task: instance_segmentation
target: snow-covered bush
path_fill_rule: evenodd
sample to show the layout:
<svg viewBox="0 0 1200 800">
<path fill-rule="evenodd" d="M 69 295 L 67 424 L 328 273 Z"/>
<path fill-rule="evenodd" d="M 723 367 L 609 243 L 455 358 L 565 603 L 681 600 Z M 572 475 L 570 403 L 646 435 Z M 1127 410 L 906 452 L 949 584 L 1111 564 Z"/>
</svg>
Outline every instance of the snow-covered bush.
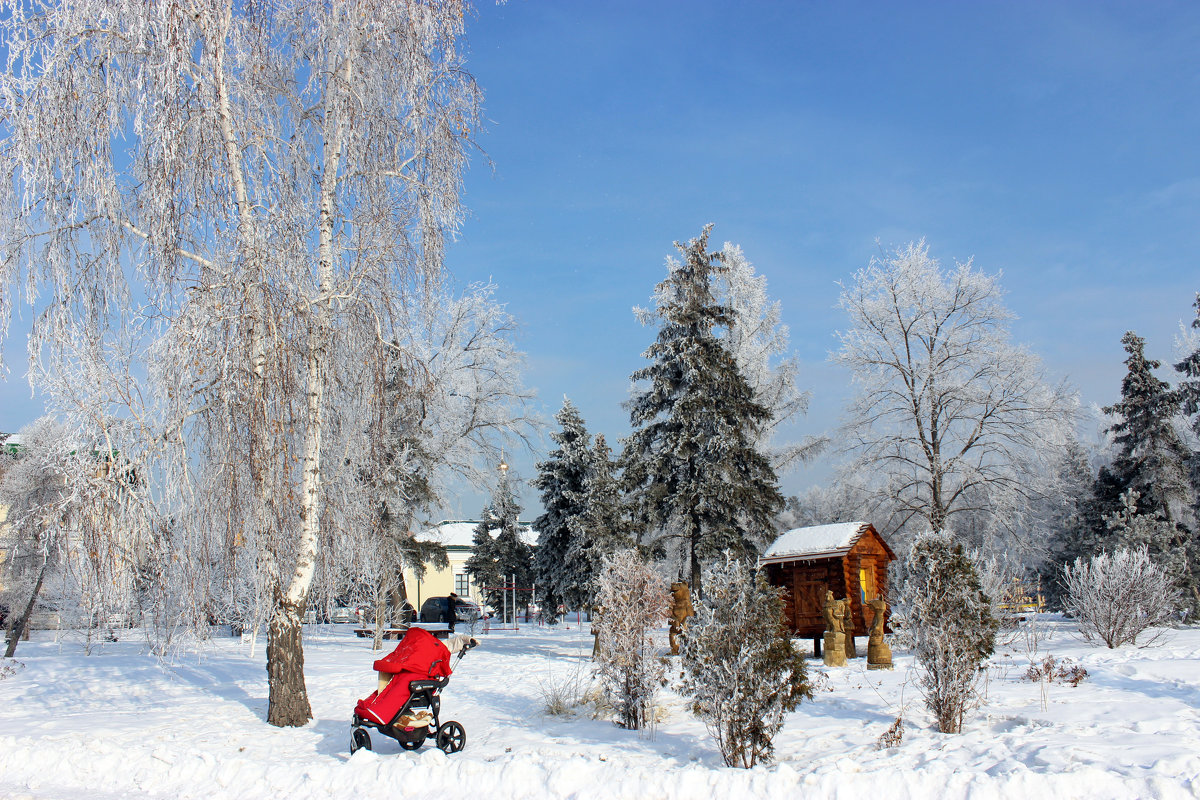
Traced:
<svg viewBox="0 0 1200 800">
<path fill-rule="evenodd" d="M 1079 559 L 1063 566 L 1063 582 L 1067 591 L 1067 612 L 1079 622 L 1081 633 L 1089 640 L 1100 639 L 1110 648 L 1137 643 L 1138 636 L 1152 628 L 1160 628 L 1146 643 L 1153 642 L 1161 632 L 1161 627 L 1170 621 L 1179 604 L 1179 594 L 1171 577 L 1150 558 L 1145 546 L 1132 549 L 1121 548 L 1112 553 L 1101 553 L 1088 560 Z"/>
<path fill-rule="evenodd" d="M 1047 655 L 1041 662 L 1032 662 L 1025 674 L 1023 679 L 1033 682 L 1049 683 L 1056 681 L 1076 687 L 1089 676 L 1086 668 L 1068 658 L 1057 659 L 1051 655 Z"/>
<path fill-rule="evenodd" d="M 993 652 L 998 623 L 991 610 L 991 601 L 982 588 L 978 572 L 959 544 L 949 534 L 931 534 L 919 537 L 910 549 L 907 566 L 908 576 L 902 598 L 903 616 L 920 672 L 918 683 L 928 708 L 936 717 L 939 730 L 944 733 L 961 733 L 964 714 L 978 702 L 978 688 L 984 662 Z"/>
<path fill-rule="evenodd" d="M 703 717 L 728 766 L 749 768 L 762 761 L 769 761 L 773 752 L 773 739 L 782 726 L 784 714 L 791 711 L 812 692 L 806 677 L 804 656 L 796 651 L 782 625 L 783 604 L 779 590 L 768 585 L 763 575 L 755 576 L 746 562 L 734 558 L 727 552 L 722 560 L 705 569 L 703 581 L 706 590 L 696 614 L 682 634 L 683 692 L 691 698 L 694 711 Z"/>
<path fill-rule="evenodd" d="M 598 581 L 598 613 L 596 624 L 598 637 L 597 670 L 606 695 L 616 712 L 616 722 L 626 728 L 642 730 L 654 722 L 653 700 L 662 678 L 663 666 L 651 641 L 651 631 L 665 620 L 669 596 L 666 582 L 632 550 L 624 550 L 607 557 Z"/>
</svg>

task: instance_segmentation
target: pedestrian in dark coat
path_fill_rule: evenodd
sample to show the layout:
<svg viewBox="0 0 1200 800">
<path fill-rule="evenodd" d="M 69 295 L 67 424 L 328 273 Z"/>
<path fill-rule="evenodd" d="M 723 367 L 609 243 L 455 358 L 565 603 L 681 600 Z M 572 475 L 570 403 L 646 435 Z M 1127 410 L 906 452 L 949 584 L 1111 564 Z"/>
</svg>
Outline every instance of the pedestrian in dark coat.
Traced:
<svg viewBox="0 0 1200 800">
<path fill-rule="evenodd" d="M 454 633 L 457 614 L 457 605 L 458 595 L 452 591 L 447 598 L 447 620 L 450 632 Z"/>
</svg>

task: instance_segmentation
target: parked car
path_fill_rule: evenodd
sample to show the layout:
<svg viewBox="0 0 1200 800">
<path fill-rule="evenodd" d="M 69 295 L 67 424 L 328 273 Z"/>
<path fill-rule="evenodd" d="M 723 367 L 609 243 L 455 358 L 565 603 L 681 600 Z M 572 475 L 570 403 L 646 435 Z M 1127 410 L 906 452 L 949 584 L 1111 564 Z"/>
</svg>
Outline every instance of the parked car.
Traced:
<svg viewBox="0 0 1200 800">
<path fill-rule="evenodd" d="M 420 612 L 420 621 L 428 623 L 448 622 L 448 597 L 430 597 L 423 602 Z M 479 606 L 474 602 L 460 597 L 456 601 L 456 622 L 474 623 L 482 616 Z"/>
</svg>

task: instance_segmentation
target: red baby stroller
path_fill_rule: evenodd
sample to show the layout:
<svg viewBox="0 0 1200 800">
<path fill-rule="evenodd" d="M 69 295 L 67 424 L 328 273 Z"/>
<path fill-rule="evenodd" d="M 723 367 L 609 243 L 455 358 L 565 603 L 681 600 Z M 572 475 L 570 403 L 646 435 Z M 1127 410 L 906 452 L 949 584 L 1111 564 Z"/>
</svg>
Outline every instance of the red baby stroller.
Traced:
<svg viewBox="0 0 1200 800">
<path fill-rule="evenodd" d="M 426 630 L 411 627 L 392 653 L 374 662 L 374 668 L 379 674 L 379 688 L 369 696 L 357 702 L 352 721 L 351 754 L 362 748 L 372 749 L 369 727 L 397 741 L 404 750 L 418 750 L 429 735 L 434 735 L 437 747 L 448 753 L 458 752 L 465 746 L 465 729 L 457 721 L 439 722 L 440 692 L 447 684 L 452 671 L 450 649 Z M 478 643 L 477 639 L 457 635 L 450 642 L 460 658 Z"/>
</svg>

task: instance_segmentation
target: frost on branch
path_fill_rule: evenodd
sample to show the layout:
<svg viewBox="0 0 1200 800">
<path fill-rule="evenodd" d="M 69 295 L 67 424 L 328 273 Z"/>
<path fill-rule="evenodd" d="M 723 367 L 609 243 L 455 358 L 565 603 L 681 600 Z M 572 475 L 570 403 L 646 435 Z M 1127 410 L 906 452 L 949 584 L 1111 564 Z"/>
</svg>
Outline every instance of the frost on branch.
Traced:
<svg viewBox="0 0 1200 800">
<path fill-rule="evenodd" d="M 930 533 L 918 538 L 911 548 L 907 559 L 908 576 L 896 616 L 903 619 L 919 669 L 919 686 L 928 708 L 935 716 L 940 732 L 961 733 L 965 714 L 979 702 L 978 687 L 984 664 L 993 652 L 998 622 L 992 614 L 990 600 L 983 590 L 977 570 L 950 535 Z"/>
<path fill-rule="evenodd" d="M 160 564 L 191 564 L 199 572 L 182 584 L 160 570 L 149 576 L 171 590 L 186 587 L 190 616 L 220 606 L 268 626 L 268 722 L 282 726 L 304 725 L 312 716 L 304 683 L 300 620 L 324 553 L 339 529 L 359 523 L 345 499 L 355 491 L 362 424 L 383 396 L 373 384 L 381 349 L 405 349 L 407 304 L 441 282 L 445 238 L 459 225 L 461 177 L 479 118 L 479 92 L 462 59 L 465 9 L 460 2 L 238 3 L 159 4 L 130 0 L 64 2 L 4 2 L 0 28 L 7 56 L 0 79 L 4 158 L 0 160 L 0 284 L 23 287 L 22 302 L 41 307 L 30 338 L 37 380 L 78 424 L 104 419 L 102 451 L 129 454 L 145 479 L 154 478 Z M 0 342 L 12 310 L 8 292 L 0 295 Z"/>
<path fill-rule="evenodd" d="M 695 616 L 685 629 L 682 637 L 683 693 L 692 698 L 694 710 L 705 719 L 710 735 L 715 739 L 727 766 L 748 768 L 772 758 L 774 738 L 782 726 L 784 714 L 795 709 L 803 698 L 811 697 L 803 655 L 795 650 L 782 624 L 783 604 L 779 589 L 769 586 L 761 574 L 756 576 L 748 564 L 727 554 L 705 570 L 705 594 Z"/>
<path fill-rule="evenodd" d="M 669 593 L 665 581 L 632 550 L 622 550 L 606 558 L 598 580 L 597 609 L 597 671 L 607 698 L 616 711 L 616 722 L 623 727 L 643 731 L 653 727 L 655 695 L 662 682 L 663 665 L 651 633 L 665 621 L 669 602 Z"/>
<path fill-rule="evenodd" d="M 844 470 L 845 479 L 861 482 L 883 514 L 892 514 L 895 527 L 946 529 L 957 515 L 980 514 L 991 529 L 1017 527 L 1029 502 L 1038 495 L 1040 483 L 1029 479 L 1055 458 L 1065 442 L 1077 401 L 1065 385 L 1050 385 L 1038 357 L 1010 341 L 1009 324 L 1014 315 L 1004 306 L 997 278 L 978 271 L 969 262 L 944 270 L 922 240 L 897 250 L 857 273 L 841 295 L 840 306 L 848 315 L 849 329 L 838 333 L 841 345 L 833 360 L 851 370 L 858 390 L 842 430 L 845 450 L 853 457 Z"/>
<path fill-rule="evenodd" d="M 1138 637 L 1152 628 L 1159 628 L 1143 644 L 1153 643 L 1162 632 L 1161 627 L 1170 623 L 1180 603 L 1179 594 L 1167 572 L 1153 562 L 1144 546 L 1133 548 L 1120 548 L 1112 553 L 1101 553 L 1087 560 L 1081 559 L 1063 566 L 1063 578 L 1067 591 L 1067 612 L 1078 620 L 1083 636 L 1089 640 L 1100 639 L 1110 648 L 1137 643 Z"/>
</svg>

